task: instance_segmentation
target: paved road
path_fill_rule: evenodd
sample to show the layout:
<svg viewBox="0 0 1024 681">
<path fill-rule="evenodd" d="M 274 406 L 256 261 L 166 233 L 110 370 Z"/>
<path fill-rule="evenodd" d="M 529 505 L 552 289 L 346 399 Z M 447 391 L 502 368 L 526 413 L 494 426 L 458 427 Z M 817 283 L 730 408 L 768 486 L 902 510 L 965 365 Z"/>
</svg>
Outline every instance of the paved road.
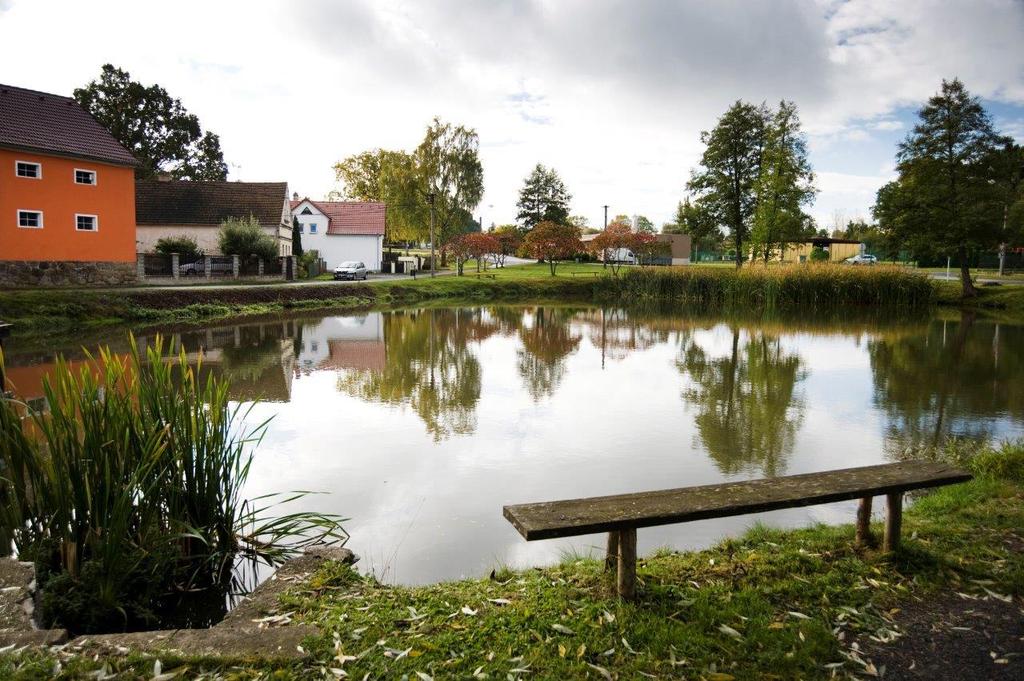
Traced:
<svg viewBox="0 0 1024 681">
<path fill-rule="evenodd" d="M 223 283 L 202 283 L 170 285 L 160 285 L 106 288 L 100 289 L 96 288 L 82 289 L 92 291 L 105 291 L 134 292 L 164 290 L 168 291 L 187 290 L 219 290 L 245 288 L 264 288 L 279 287 L 284 285 L 300 287 L 307 286 L 344 286 L 382 281 L 407 280 L 412 280 L 412 276 L 405 274 L 371 274 L 366 281 L 340 281 L 315 279 L 311 280 L 302 280 L 290 282 L 276 281 L 261 283 L 235 283 L 235 280 L 227 280 Z M 506 266 L 515 266 L 535 263 L 533 260 L 509 257 L 506 261 Z M 449 276 L 455 275 L 455 270 L 444 270 L 436 272 L 436 277 Z M 417 279 L 429 278 L 429 271 L 417 274 Z"/>
</svg>

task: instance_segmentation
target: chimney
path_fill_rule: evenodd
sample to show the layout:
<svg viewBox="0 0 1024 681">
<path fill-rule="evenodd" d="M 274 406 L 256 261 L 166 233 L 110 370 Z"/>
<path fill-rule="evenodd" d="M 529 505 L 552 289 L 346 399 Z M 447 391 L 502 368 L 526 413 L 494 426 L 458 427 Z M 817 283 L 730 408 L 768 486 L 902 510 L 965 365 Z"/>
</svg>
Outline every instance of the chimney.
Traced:
<svg viewBox="0 0 1024 681">
<path fill-rule="evenodd" d="M 159 171 L 156 175 L 156 179 L 161 182 L 170 182 L 172 179 L 172 174 L 166 171 Z"/>
<path fill-rule="evenodd" d="M 292 200 L 294 201 L 298 201 L 299 200 L 299 196 L 297 192 L 293 192 L 292 196 Z"/>
</svg>

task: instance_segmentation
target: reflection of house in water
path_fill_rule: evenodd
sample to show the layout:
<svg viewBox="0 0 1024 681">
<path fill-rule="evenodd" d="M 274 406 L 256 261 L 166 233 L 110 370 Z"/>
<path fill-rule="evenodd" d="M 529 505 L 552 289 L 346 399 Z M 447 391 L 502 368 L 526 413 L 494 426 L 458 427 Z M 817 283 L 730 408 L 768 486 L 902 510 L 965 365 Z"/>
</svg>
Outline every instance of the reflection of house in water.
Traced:
<svg viewBox="0 0 1024 681">
<path fill-rule="evenodd" d="M 379 372 L 384 370 L 387 355 L 383 335 L 383 315 L 379 312 L 371 312 L 361 316 L 328 317 L 316 322 L 302 324 L 301 335 L 295 339 L 298 346 L 298 356 L 296 370 L 306 373 L 323 369 L 348 369 Z"/>
<path fill-rule="evenodd" d="M 290 399 L 295 363 L 295 350 L 293 337 L 297 323 L 292 321 L 272 322 L 208 328 L 200 331 L 169 334 L 167 338 L 173 348 L 184 347 L 190 364 L 195 366 L 202 353 L 202 363 L 198 378 L 203 381 L 208 372 L 229 381 L 229 396 L 236 401 L 254 401 L 286 402 Z M 151 337 L 139 336 L 139 345 L 153 341 Z"/>
</svg>

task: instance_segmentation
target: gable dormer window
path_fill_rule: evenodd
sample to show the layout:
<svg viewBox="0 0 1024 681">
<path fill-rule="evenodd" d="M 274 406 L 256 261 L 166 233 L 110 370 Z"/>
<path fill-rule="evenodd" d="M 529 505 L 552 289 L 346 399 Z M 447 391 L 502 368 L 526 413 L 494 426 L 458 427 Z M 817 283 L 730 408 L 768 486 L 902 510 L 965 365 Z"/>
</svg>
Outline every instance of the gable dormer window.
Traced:
<svg viewBox="0 0 1024 681">
<path fill-rule="evenodd" d="M 74 169 L 74 180 L 75 184 L 92 185 L 96 185 L 96 172 L 91 170 L 79 169 Z"/>
<path fill-rule="evenodd" d="M 299 213 L 302 215 L 311 215 L 313 214 L 309 207 L 307 206 Z"/>
<path fill-rule="evenodd" d="M 42 174 L 41 169 L 41 164 L 33 162 L 21 161 L 16 161 L 16 176 L 24 178 L 37 179 L 41 179 Z"/>
</svg>

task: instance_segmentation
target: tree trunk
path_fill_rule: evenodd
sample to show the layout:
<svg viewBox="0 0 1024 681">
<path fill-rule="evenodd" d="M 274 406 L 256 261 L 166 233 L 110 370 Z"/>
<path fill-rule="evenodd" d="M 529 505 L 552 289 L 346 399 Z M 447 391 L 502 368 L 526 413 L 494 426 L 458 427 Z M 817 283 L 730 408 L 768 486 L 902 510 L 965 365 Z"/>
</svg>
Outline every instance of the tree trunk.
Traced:
<svg viewBox="0 0 1024 681">
<path fill-rule="evenodd" d="M 977 291 L 972 282 L 967 259 L 967 252 L 964 247 L 960 247 L 957 254 L 960 261 L 960 269 L 962 288 L 962 297 L 967 298 L 972 298 L 977 296 Z"/>
</svg>

